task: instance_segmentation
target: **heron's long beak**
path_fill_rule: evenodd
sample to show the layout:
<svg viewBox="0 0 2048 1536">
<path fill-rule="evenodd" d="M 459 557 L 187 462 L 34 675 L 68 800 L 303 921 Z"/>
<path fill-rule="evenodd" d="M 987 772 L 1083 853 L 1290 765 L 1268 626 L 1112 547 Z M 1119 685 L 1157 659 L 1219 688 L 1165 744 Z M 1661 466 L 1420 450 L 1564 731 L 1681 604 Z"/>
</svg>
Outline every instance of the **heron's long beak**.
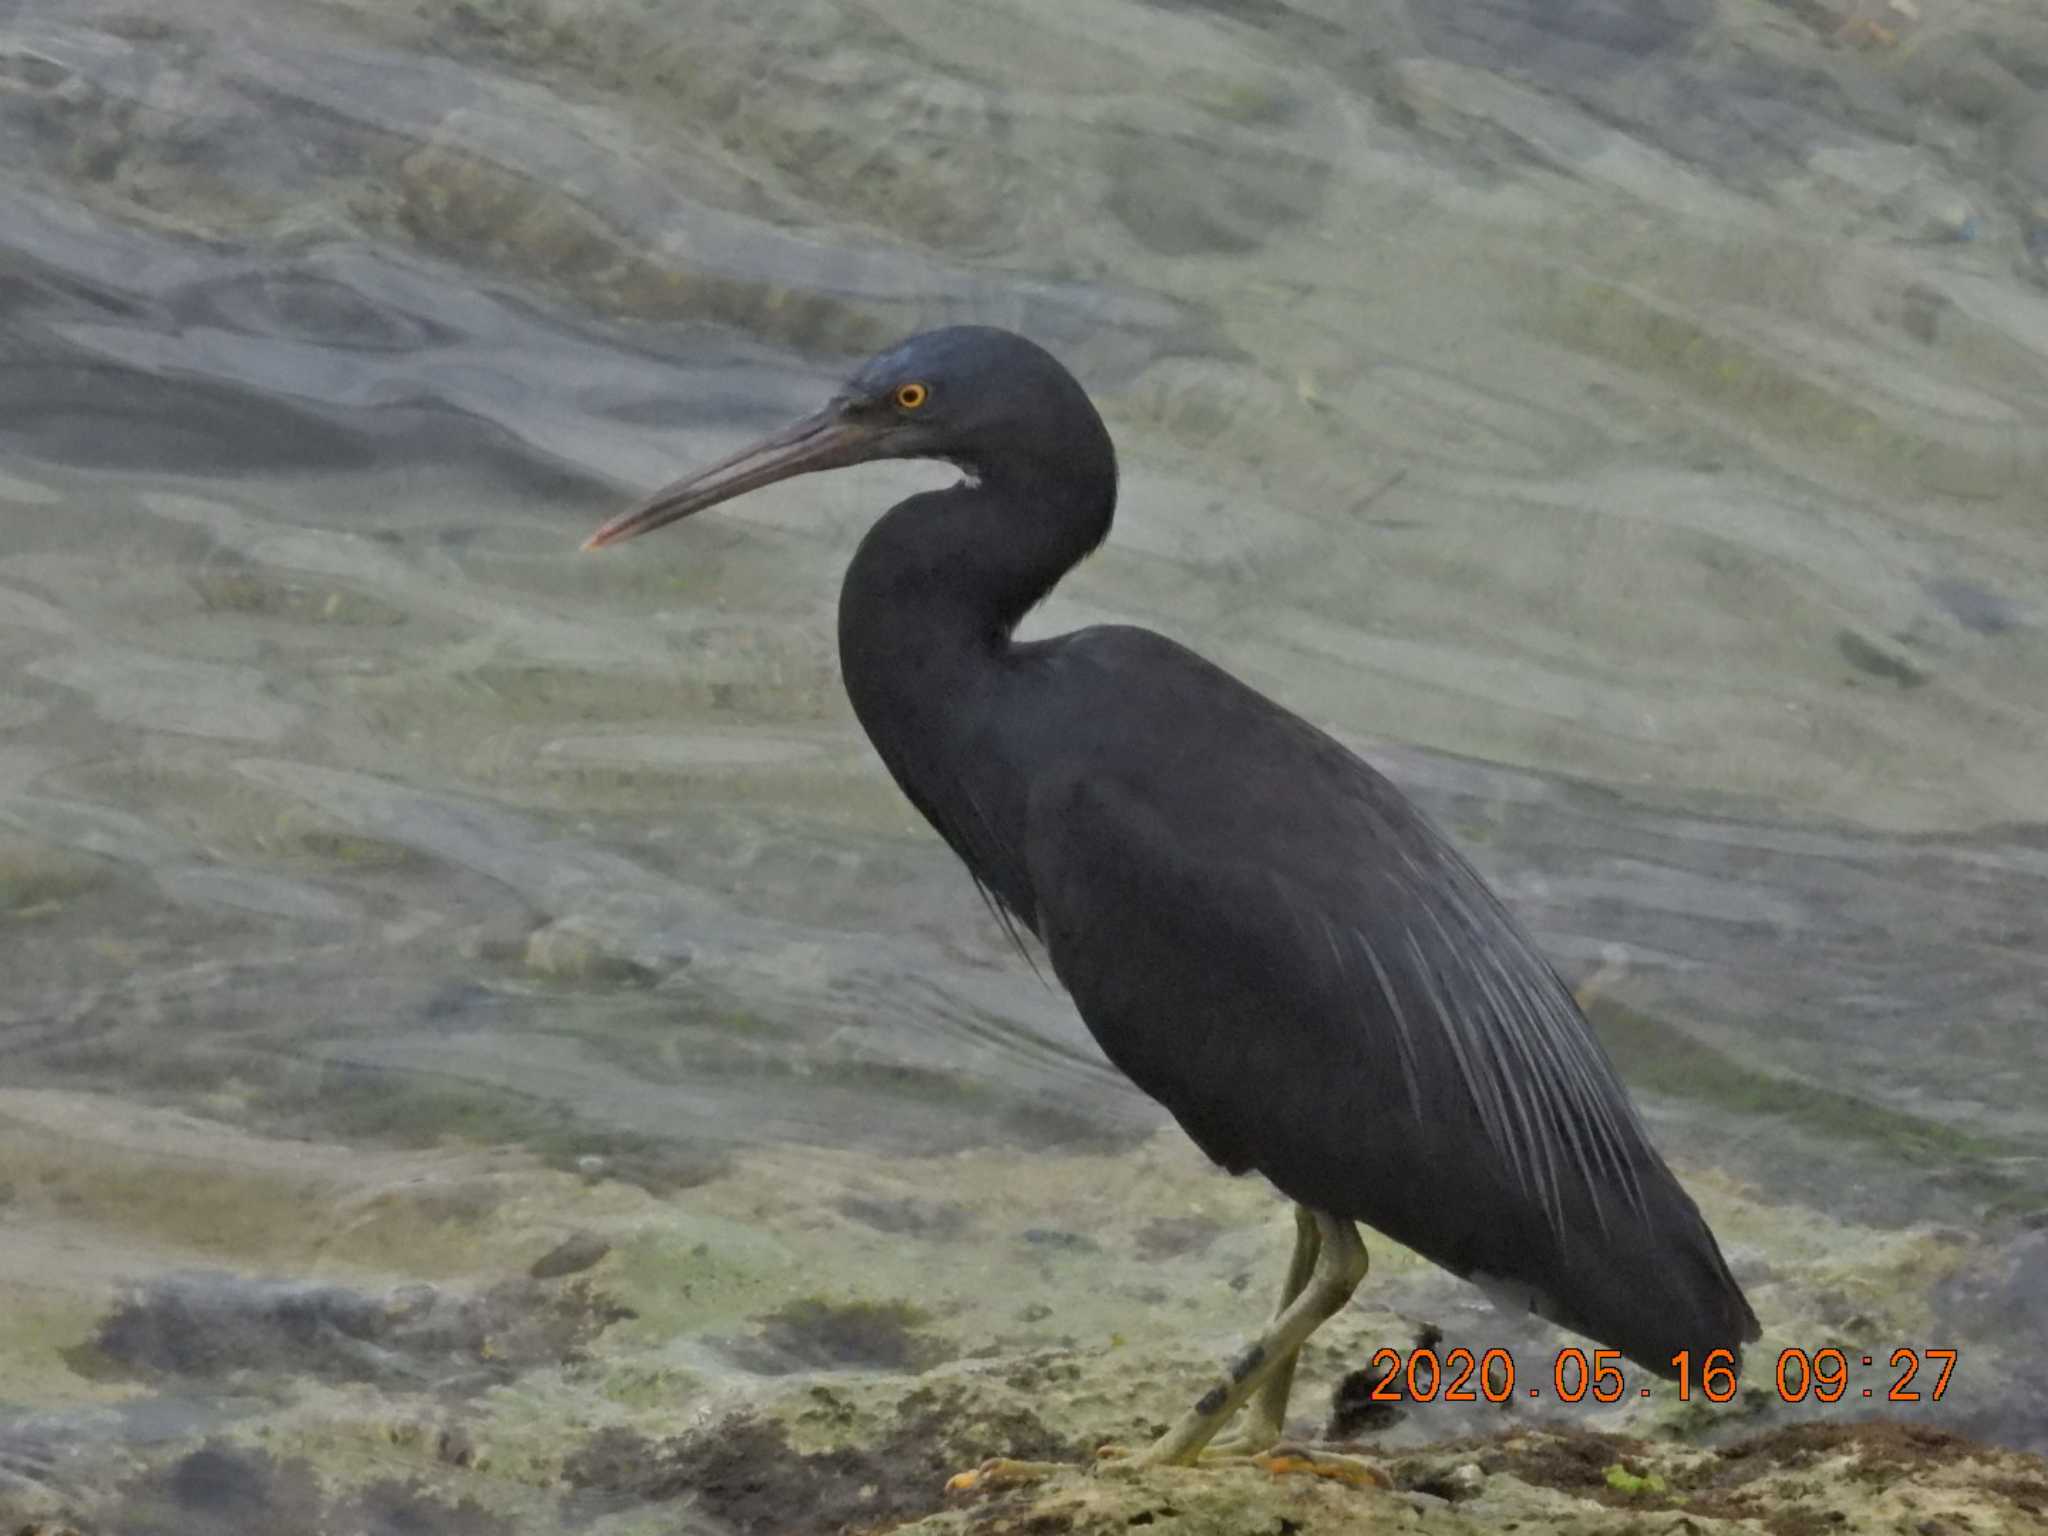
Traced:
<svg viewBox="0 0 2048 1536">
<path fill-rule="evenodd" d="M 847 420 L 837 403 L 666 487 L 629 510 L 605 522 L 581 547 L 592 551 L 629 539 L 753 490 L 797 475 L 859 463 L 885 455 L 884 431 L 874 425 Z"/>
</svg>

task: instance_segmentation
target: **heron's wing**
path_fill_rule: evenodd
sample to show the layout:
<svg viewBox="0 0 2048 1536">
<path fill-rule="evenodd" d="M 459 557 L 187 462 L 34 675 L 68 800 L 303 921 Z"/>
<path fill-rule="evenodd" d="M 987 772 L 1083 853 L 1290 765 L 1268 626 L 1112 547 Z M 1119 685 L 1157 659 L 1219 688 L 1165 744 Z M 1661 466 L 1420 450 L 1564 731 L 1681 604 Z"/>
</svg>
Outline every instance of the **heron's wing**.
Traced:
<svg viewBox="0 0 2048 1536">
<path fill-rule="evenodd" d="M 1301 1202 L 1363 1220 L 1461 1273 L 1527 1283 L 1548 1315 L 1601 1338 L 1649 1337 L 1654 1318 L 1610 1326 L 1557 1296 L 1589 1293 L 1580 1268 L 1604 1269 L 1599 1288 L 1666 1267 L 1670 1251 L 1684 1251 L 1678 1334 L 1733 1345 L 1754 1323 L 1695 1208 L 1652 1149 L 1622 1085 L 1566 988 L 1470 866 L 1375 772 L 1331 743 L 1342 764 L 1324 751 L 1299 762 L 1292 798 L 1271 783 L 1229 796 L 1209 774 L 1207 792 L 1178 801 L 1097 771 L 1045 775 L 1032 794 L 1028 836 L 1039 927 L 1055 967 L 1108 1056 L 1227 1168 L 1257 1169 Z M 1611 1303 L 1634 1311 L 1660 1304 L 1648 1291 Z M 1657 1365 L 1663 1335 L 1629 1352 Z M 1305 800 L 1315 807 L 1313 828 L 1297 811 Z"/>
<path fill-rule="evenodd" d="M 1297 848 L 1289 817 L 1277 814 L 1263 839 L 1256 809 L 1232 807 L 1233 828 L 1174 826 L 1167 811 L 1097 775 L 1065 786 L 1058 814 L 1032 815 L 1033 887 L 1052 960 L 1110 1055 L 1146 1090 L 1231 1143 L 1224 1121 L 1254 1085 L 1294 1103 L 1327 1098 L 1331 1112 L 1370 1116 L 1381 1133 L 1411 1146 L 1455 1127 L 1463 1153 L 1562 1229 L 1567 1204 L 1583 1204 L 1597 1220 L 1618 1203 L 1641 1209 L 1645 1136 L 1621 1084 L 1566 988 L 1468 864 L 1381 780 L 1356 804 L 1321 796 L 1331 823 L 1313 848 Z M 1230 1145 L 1227 1162 L 1266 1167 L 1260 1148 Z M 1346 1075 L 1304 1096 L 1303 1076 L 1321 1069 Z M 1160 999 L 1171 998 L 1174 1017 L 1160 1017 Z"/>
</svg>

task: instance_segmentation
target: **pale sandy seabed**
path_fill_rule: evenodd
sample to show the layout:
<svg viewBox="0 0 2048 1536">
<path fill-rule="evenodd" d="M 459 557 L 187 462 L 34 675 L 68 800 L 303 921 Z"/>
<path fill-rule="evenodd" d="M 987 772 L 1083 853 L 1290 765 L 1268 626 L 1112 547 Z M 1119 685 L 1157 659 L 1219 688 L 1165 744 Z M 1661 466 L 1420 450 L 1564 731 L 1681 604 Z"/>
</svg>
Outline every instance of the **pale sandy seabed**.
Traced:
<svg viewBox="0 0 2048 1536">
<path fill-rule="evenodd" d="M 2028 1531 L 2048 1524 L 2048 972 L 2048 433 L 2048 20 L 2022 3 L 1548 5 L 738 4 L 669 9 L 551 0 L 250 5 L 36 0 L 0 9 L 0 1353 L 0 1528 L 127 1532 L 942 1531 Z M 1101 400 L 1124 457 L 1118 531 L 1031 626 L 1134 619 L 1184 638 L 1368 751 L 1474 854 L 1576 985 L 1767 1326 L 1734 1403 L 1434 1407 L 1340 1425 L 1390 1487 L 1258 1470 L 1061 1478 L 944 1500 L 945 1477 L 992 1451 L 1070 1459 L 1151 1432 L 1267 1305 L 1290 1225 L 1270 1190 L 1220 1176 L 1105 1066 L 1063 1000 L 1019 959 L 869 753 L 840 696 L 831 639 L 836 576 L 870 516 L 941 469 L 883 467 L 784 487 L 602 560 L 574 546 L 621 499 L 812 403 L 849 358 L 910 329 L 966 318 L 1023 327 L 1068 358 Z M 1427 1324 L 1542 1376 L 1564 1341 L 1380 1240 L 1360 1300 L 1315 1340 L 1296 1398 L 1297 1429 L 1321 1434 L 1342 1379 Z M 1771 1383 L 1779 1350 L 1831 1346 L 1880 1362 L 1901 1345 L 1962 1351 L 1942 1403 L 1783 1405 Z"/>
</svg>

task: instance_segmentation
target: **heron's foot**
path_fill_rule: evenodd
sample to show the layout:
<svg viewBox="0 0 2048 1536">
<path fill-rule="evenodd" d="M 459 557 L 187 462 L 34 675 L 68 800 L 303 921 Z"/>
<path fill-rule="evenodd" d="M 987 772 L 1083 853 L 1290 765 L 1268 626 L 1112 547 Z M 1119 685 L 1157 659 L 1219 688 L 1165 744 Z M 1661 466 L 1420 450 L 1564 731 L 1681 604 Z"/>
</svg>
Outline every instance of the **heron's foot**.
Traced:
<svg viewBox="0 0 2048 1536">
<path fill-rule="evenodd" d="M 1094 1471 L 1104 1476 L 1129 1476 L 1147 1468 L 1168 1465 L 1195 1465 L 1197 1456 L 1188 1455 L 1177 1458 L 1160 1454 L 1160 1447 L 1157 1443 L 1134 1447 L 1120 1443 L 1107 1443 L 1097 1447 L 1094 1454 Z"/>
<path fill-rule="evenodd" d="M 1209 1467 L 1250 1464 L 1281 1441 L 1281 1432 L 1251 1419 L 1229 1435 L 1192 1448 L 1177 1442 L 1170 1433 L 1152 1444 L 1136 1449 L 1120 1444 L 1105 1444 L 1095 1451 L 1099 1471 L 1124 1472 L 1150 1467 L 1178 1465 Z"/>
<path fill-rule="evenodd" d="M 1284 1429 L 1278 1421 L 1257 1413 L 1257 1401 L 1246 1410 L 1239 1425 L 1227 1434 L 1221 1434 L 1208 1446 L 1208 1452 L 1221 1456 L 1253 1457 L 1271 1450 L 1284 1439 Z"/>
<path fill-rule="evenodd" d="M 947 1493 L 958 1493 L 995 1488 L 1020 1486 L 1043 1480 L 1067 1468 L 1058 1463 L 995 1457 L 986 1460 L 974 1468 L 954 1475 L 944 1486 Z"/>
<path fill-rule="evenodd" d="M 1204 1449 L 1175 1451 L 1163 1440 L 1135 1448 L 1118 1443 L 1101 1445 L 1095 1452 L 1097 1472 L 1104 1475 L 1130 1475 L 1145 1469 L 1163 1466 L 1210 1466 L 1216 1460 Z"/>
</svg>

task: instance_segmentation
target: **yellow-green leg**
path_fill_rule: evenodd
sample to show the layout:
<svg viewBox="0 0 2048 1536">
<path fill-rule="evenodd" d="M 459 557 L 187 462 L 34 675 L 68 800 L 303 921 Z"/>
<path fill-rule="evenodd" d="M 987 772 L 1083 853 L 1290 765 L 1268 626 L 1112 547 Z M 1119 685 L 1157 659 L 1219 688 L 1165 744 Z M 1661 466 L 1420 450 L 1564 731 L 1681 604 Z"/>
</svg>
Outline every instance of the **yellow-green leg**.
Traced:
<svg viewBox="0 0 2048 1536">
<path fill-rule="evenodd" d="M 1368 1272 L 1368 1256 L 1352 1221 L 1305 1209 L 1306 1225 L 1316 1232 L 1312 1243 L 1298 1225 L 1295 1262 L 1290 1264 L 1288 1287 L 1294 1290 L 1265 1331 L 1232 1362 L 1226 1372 L 1162 1438 L 1134 1459 L 1141 1464 L 1192 1464 L 1221 1428 L 1256 1392 L 1261 1408 L 1247 1431 L 1256 1435 L 1272 1424 L 1271 1444 L 1277 1441 L 1299 1349 L 1318 1326 L 1343 1308 Z M 1293 1283 L 1306 1252 L 1307 1276 L 1297 1288 Z"/>
<path fill-rule="evenodd" d="M 1153 1446 L 1114 1465 L 1192 1464 L 1208 1449 L 1229 1459 L 1258 1459 L 1283 1439 L 1285 1414 L 1302 1344 L 1316 1328 L 1343 1307 L 1367 1274 L 1368 1256 L 1352 1222 L 1297 1205 L 1295 1244 L 1276 1310 L 1266 1330 L 1231 1363 L 1225 1375 Z M 1034 1480 L 1059 1470 L 1054 1464 L 994 1458 L 949 1480 L 947 1490 L 955 1492 Z M 1363 1467 L 1349 1458 L 1320 1455 L 1291 1469 L 1356 1478 Z M 1218 1430 L 1249 1401 L 1245 1423 L 1225 1441 L 1215 1441 Z M 1122 1448 L 1106 1448 L 1101 1454 L 1123 1457 Z"/>
<path fill-rule="evenodd" d="M 1255 1391 L 1236 1429 L 1211 1443 L 1210 1451 L 1248 1456 L 1269 1449 L 1283 1438 L 1286 1413 L 1299 1358 L 1298 1348 L 1281 1361 Z M 1307 1287 L 1323 1244 L 1314 1213 L 1304 1206 L 1295 1205 L 1296 1240 L 1273 1316 L 1277 1322 Z"/>
</svg>

